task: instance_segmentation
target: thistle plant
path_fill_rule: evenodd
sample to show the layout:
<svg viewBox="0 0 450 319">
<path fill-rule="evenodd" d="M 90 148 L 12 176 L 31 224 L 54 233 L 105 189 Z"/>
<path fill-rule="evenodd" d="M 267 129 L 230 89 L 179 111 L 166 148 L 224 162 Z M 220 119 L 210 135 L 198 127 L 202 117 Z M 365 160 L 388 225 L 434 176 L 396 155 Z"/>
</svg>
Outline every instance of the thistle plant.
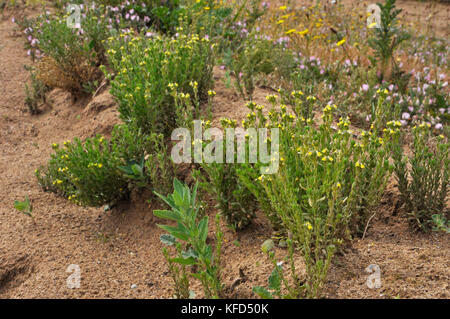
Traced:
<svg viewBox="0 0 450 319">
<path fill-rule="evenodd" d="M 211 245 L 206 244 L 208 233 L 208 226 L 209 218 L 206 216 L 198 221 L 198 213 L 199 209 L 196 202 L 197 188 L 197 183 L 191 192 L 188 186 L 183 184 L 179 180 L 174 179 L 173 186 L 174 192 L 167 197 L 155 192 L 172 210 L 155 210 L 154 215 L 160 218 L 175 221 L 178 226 L 162 225 L 157 225 L 169 233 L 160 238 L 164 244 L 175 245 L 177 249 L 177 257 L 172 258 L 166 253 L 166 258 L 169 262 L 176 287 L 184 287 L 184 290 L 177 289 L 179 296 L 186 296 L 186 270 L 185 266 L 194 266 L 197 270 L 188 274 L 200 280 L 203 287 L 204 293 L 206 298 L 220 298 L 223 289 L 223 285 L 221 281 L 221 269 L 220 262 L 223 234 L 220 229 L 220 216 L 216 214 L 216 246 L 214 252 Z M 180 266 L 173 266 L 174 262 Z"/>
</svg>

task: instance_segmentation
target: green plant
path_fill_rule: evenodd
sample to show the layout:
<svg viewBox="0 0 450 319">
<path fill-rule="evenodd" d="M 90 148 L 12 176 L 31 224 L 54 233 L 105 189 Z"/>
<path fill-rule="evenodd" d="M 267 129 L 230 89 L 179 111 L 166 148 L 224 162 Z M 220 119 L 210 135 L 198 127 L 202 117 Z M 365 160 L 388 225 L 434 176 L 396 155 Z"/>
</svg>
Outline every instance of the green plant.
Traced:
<svg viewBox="0 0 450 319">
<path fill-rule="evenodd" d="M 374 35 L 373 37 L 369 38 L 368 43 L 371 48 L 375 51 L 375 59 L 372 58 L 372 62 L 378 61 L 379 65 L 379 70 L 381 73 L 381 80 L 384 78 L 389 78 L 394 74 L 401 75 L 394 59 L 394 54 L 397 47 L 404 41 L 410 38 L 408 33 L 398 28 L 398 16 L 402 10 L 400 9 L 396 9 L 395 4 L 396 0 L 385 0 L 385 4 L 378 3 L 380 10 L 380 25 L 375 28 Z"/>
<path fill-rule="evenodd" d="M 292 280 L 290 283 L 285 274 L 283 267 L 284 261 L 278 262 L 272 249 L 274 247 L 267 247 L 263 244 L 262 248 L 263 252 L 267 254 L 274 266 L 274 268 L 268 280 L 268 284 L 267 288 L 260 286 L 253 287 L 253 292 L 260 296 L 263 299 L 275 299 L 275 297 L 282 299 L 290 299 L 302 297 L 305 288 L 300 281 L 298 274 L 297 274 L 294 262 L 294 245 L 291 239 L 287 239 L 288 254 L 285 259 L 289 263 L 290 269 L 290 275 Z"/>
<path fill-rule="evenodd" d="M 153 190 L 159 193 L 168 193 L 172 191 L 172 181 L 175 175 L 175 166 L 170 156 L 163 134 L 152 133 L 150 137 L 152 144 L 150 153 L 147 156 L 145 163 L 146 174 L 148 174 L 152 183 Z"/>
<path fill-rule="evenodd" d="M 144 157 L 142 157 L 142 158 L 139 162 L 134 160 L 128 160 L 125 166 L 119 166 L 119 169 L 123 172 L 124 176 L 130 180 L 137 188 L 141 188 L 147 186 L 148 182 L 146 177 L 144 173 Z"/>
<path fill-rule="evenodd" d="M 261 198 L 265 195 L 270 201 L 271 206 L 278 216 L 285 233 L 291 233 L 293 241 L 301 251 L 305 260 L 307 274 L 304 293 L 307 297 L 318 297 L 322 288 L 333 256 L 343 241 L 349 239 L 351 234 L 360 234 L 368 219 L 368 213 L 377 204 L 389 177 L 390 166 L 388 161 L 391 135 L 397 133 L 388 131 L 380 133 L 375 130 L 363 132 L 357 138 L 353 138 L 354 132 L 349 129 L 349 120 L 341 118 L 335 130 L 332 126 L 333 114 L 338 108 L 334 105 L 327 105 L 324 109 L 322 117 L 323 123 L 316 126 L 312 118 L 305 118 L 300 114 L 296 115 L 288 112 L 286 106 L 282 105 L 280 109 L 276 108 L 276 96 L 267 96 L 268 100 L 272 103 L 272 108 L 266 117 L 260 108 L 256 108 L 244 125 L 260 127 L 278 127 L 280 131 L 279 138 L 279 170 L 274 174 L 263 174 L 253 181 L 263 186 L 266 193 L 256 197 Z"/>
<path fill-rule="evenodd" d="M 25 66 L 25 69 L 30 72 L 31 80 L 31 86 L 25 85 L 25 91 L 26 95 L 25 100 L 25 104 L 28 108 L 29 112 L 32 114 L 37 114 L 39 111 L 38 107 L 38 103 L 41 102 L 45 103 L 46 101 L 45 94 L 50 90 L 47 86 L 39 80 L 37 79 L 35 71 L 30 67 Z"/>
<path fill-rule="evenodd" d="M 201 170 L 194 171 L 194 176 L 200 183 L 201 189 L 213 196 L 217 203 L 217 206 L 225 218 L 227 224 L 235 230 L 240 230 L 248 226 L 255 217 L 258 206 L 256 199 L 252 193 L 239 178 L 239 170 L 244 168 L 248 165 L 243 163 L 237 163 L 237 153 L 234 154 L 234 163 L 224 163 L 223 159 L 216 162 L 210 162 L 205 160 L 200 163 Z M 223 128 L 236 127 L 236 121 L 225 119 L 221 120 Z M 217 143 L 222 143 L 223 153 L 225 155 L 227 148 L 227 143 L 223 140 Z M 209 128 L 211 122 L 205 121 L 205 129 Z M 248 149 L 248 138 L 246 142 Z"/>
<path fill-rule="evenodd" d="M 204 163 L 200 165 L 206 176 L 202 176 L 199 171 L 195 174 L 201 181 L 202 189 L 214 196 L 218 207 L 225 218 L 226 222 L 237 230 L 242 229 L 249 225 L 256 216 L 256 211 L 258 207 L 256 200 L 251 192 L 239 179 L 237 171 L 239 168 L 240 164 L 212 163 Z"/>
<path fill-rule="evenodd" d="M 32 214 L 33 208 L 32 204 L 28 196 L 25 196 L 25 201 L 21 201 L 15 200 L 14 203 L 14 208 L 18 210 L 18 211 L 31 218 L 32 218 L 33 222 L 35 222 L 34 217 Z"/>
<path fill-rule="evenodd" d="M 98 206 L 115 203 L 126 195 L 128 191 L 127 186 L 127 179 L 118 168 L 124 164 L 121 153 L 115 145 L 101 136 L 87 139 L 83 142 L 77 138 L 72 142 L 66 141 L 63 146 L 56 144 L 51 145 L 55 151 L 52 155 L 42 175 L 40 169 L 36 170 L 36 176 L 40 185 L 46 190 L 54 192 L 61 195 L 78 204 L 88 206 Z"/>
<path fill-rule="evenodd" d="M 55 18 L 45 15 L 36 21 L 36 29 L 40 24 L 40 32 L 36 32 L 35 36 L 37 37 L 39 49 L 47 55 L 37 64 L 38 75 L 38 79 L 50 87 L 56 87 L 68 90 L 74 94 L 86 93 L 86 89 L 92 91 L 92 86 L 101 78 L 101 73 L 98 68 L 100 64 L 105 63 L 105 55 L 104 40 L 109 36 L 110 32 L 107 27 L 107 23 L 99 10 L 90 10 L 85 13 L 86 17 L 81 21 L 82 31 L 78 29 L 73 29 L 68 26 L 65 18 Z"/>
<path fill-rule="evenodd" d="M 421 230 L 427 231 L 432 227 L 433 215 L 442 213 L 446 208 L 446 199 L 448 194 L 449 172 L 450 167 L 449 150 L 450 145 L 443 135 L 437 137 L 433 137 L 430 129 L 431 125 L 423 123 L 413 128 L 413 135 L 412 156 L 406 156 L 403 150 L 402 143 L 402 136 L 398 136 L 395 140 L 393 155 L 395 169 L 395 173 L 402 202 L 408 215 L 411 224 Z"/>
<path fill-rule="evenodd" d="M 438 232 L 443 231 L 441 232 L 450 233 L 450 220 L 447 220 L 446 217 L 440 214 L 436 214 L 432 215 L 432 223 L 433 225 L 432 230 Z"/>
<path fill-rule="evenodd" d="M 206 99 L 208 90 L 211 88 L 212 82 L 213 53 L 208 38 L 201 39 L 196 35 L 187 36 L 183 35 L 177 38 L 170 38 L 157 37 L 149 41 L 141 37 L 135 37 L 128 41 L 124 41 L 125 33 L 118 39 L 110 38 L 108 42 L 108 57 L 114 73 L 106 75 L 111 81 L 111 92 L 119 102 L 119 110 L 121 118 L 127 123 L 132 123 L 147 133 L 163 133 L 168 136 L 177 123 L 177 115 L 173 93 L 173 88 L 194 97 L 192 82 L 197 82 L 198 96 L 200 100 Z"/>
<path fill-rule="evenodd" d="M 276 47 L 275 48 L 272 42 L 263 38 L 259 38 L 255 35 L 251 35 L 242 43 L 241 47 L 237 49 L 232 58 L 230 57 L 228 62 L 229 66 L 232 71 L 235 78 L 235 83 L 236 87 L 243 97 L 249 100 L 252 99 L 255 86 L 255 77 L 260 75 L 267 76 L 273 72 L 277 66 L 275 59 L 281 58 L 279 54 L 283 52 Z M 230 50 L 228 54 L 232 54 Z"/>
<path fill-rule="evenodd" d="M 220 219 L 219 215 L 216 216 L 216 247 L 214 253 L 211 246 L 206 243 L 208 232 L 208 217 L 206 216 L 198 221 L 198 208 L 196 202 L 197 184 L 191 193 L 190 188 L 174 178 L 173 186 L 174 192 L 166 197 L 155 192 L 172 210 L 155 210 L 154 215 L 160 218 L 175 221 L 178 226 L 161 225 L 157 225 L 169 233 L 161 238 L 162 242 L 169 245 L 177 245 L 177 257 L 171 259 L 166 252 L 166 257 L 170 262 L 172 268 L 174 262 L 182 267 L 175 270 L 179 272 L 174 276 L 175 287 L 184 287 L 184 289 L 177 289 L 178 296 L 186 296 L 186 270 L 183 266 L 196 266 L 197 270 L 190 275 L 200 280 L 206 298 L 220 298 L 223 288 L 221 281 L 221 269 L 220 265 L 221 247 L 223 235 L 220 229 L 219 223 Z M 185 246 L 183 250 L 177 240 L 181 241 Z"/>
</svg>

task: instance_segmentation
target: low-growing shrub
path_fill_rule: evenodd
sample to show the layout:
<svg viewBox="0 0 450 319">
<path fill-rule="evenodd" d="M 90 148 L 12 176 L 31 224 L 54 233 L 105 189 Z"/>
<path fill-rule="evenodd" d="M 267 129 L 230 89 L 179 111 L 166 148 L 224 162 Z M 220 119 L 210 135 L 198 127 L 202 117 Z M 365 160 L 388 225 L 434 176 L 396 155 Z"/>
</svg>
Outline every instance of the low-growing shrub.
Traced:
<svg viewBox="0 0 450 319">
<path fill-rule="evenodd" d="M 112 205 L 129 194 L 134 189 L 150 188 L 159 191 L 171 191 L 170 183 L 175 175 L 175 168 L 170 158 L 163 135 L 154 133 L 146 136 L 139 128 L 123 124 L 114 127 L 110 141 L 100 135 L 83 141 L 77 138 L 73 142 L 67 141 L 62 145 L 52 144 L 54 151 L 46 167 L 36 170 L 36 175 L 41 186 L 46 190 L 54 192 L 67 198 L 77 204 L 96 207 L 107 204 Z"/>
<path fill-rule="evenodd" d="M 226 221 L 233 229 L 240 230 L 248 226 L 255 217 L 258 206 L 256 199 L 252 193 L 240 180 L 237 171 L 241 164 L 211 163 L 209 164 L 205 163 L 200 165 L 204 174 L 199 171 L 196 175 L 201 181 L 200 185 L 204 191 L 212 195 L 217 202 L 217 206 L 225 218 Z"/>
<path fill-rule="evenodd" d="M 256 85 L 257 77 L 260 76 L 266 77 L 275 71 L 280 64 L 278 63 L 282 56 L 286 54 L 281 47 L 268 40 L 261 36 L 255 35 L 250 35 L 242 44 L 242 45 L 228 62 L 228 66 L 231 70 L 236 79 L 235 83 L 238 90 L 243 97 L 251 101 Z"/>
<path fill-rule="evenodd" d="M 430 124 L 423 123 L 416 126 L 412 129 L 413 134 L 412 155 L 405 155 L 402 144 L 402 136 L 397 136 L 395 140 L 393 155 L 396 178 L 398 182 L 398 188 L 401 195 L 401 199 L 412 225 L 422 230 L 426 231 L 431 229 L 433 220 L 433 215 L 438 214 L 448 215 L 450 211 L 446 207 L 446 200 L 448 192 L 450 161 L 449 156 L 449 143 L 443 135 L 433 138 Z"/>
<path fill-rule="evenodd" d="M 158 133 L 163 133 L 168 136 L 177 123 L 177 117 L 173 94 L 173 88 L 194 97 L 193 87 L 189 84 L 195 81 L 200 99 L 205 99 L 212 84 L 213 50 L 207 38 L 200 39 L 197 35 L 186 36 L 181 34 L 178 38 L 168 38 L 158 37 L 148 40 L 142 37 L 134 37 L 130 39 L 125 39 L 126 35 L 122 34 L 119 40 L 110 37 L 108 44 L 108 57 L 115 74 L 108 74 L 108 78 L 111 79 L 111 93 L 118 99 L 120 116 L 127 123 L 132 123 L 147 133 L 153 132 Z"/>
<path fill-rule="evenodd" d="M 41 186 L 46 190 L 51 191 L 63 196 L 76 203 L 81 205 L 98 207 L 102 205 L 114 203 L 124 197 L 128 191 L 126 178 L 118 168 L 124 163 L 120 153 L 108 140 L 100 136 L 87 139 L 83 142 L 77 138 L 72 142 L 67 141 L 61 146 L 57 144 L 53 144 L 54 152 L 45 169 L 36 170 L 36 175 Z"/>
<path fill-rule="evenodd" d="M 249 126 L 262 127 L 266 125 L 280 128 L 279 144 L 280 148 L 279 155 L 280 167 L 276 174 L 263 174 L 254 181 L 263 185 L 264 192 L 256 198 L 268 197 L 272 207 L 280 218 L 286 233 L 290 233 L 305 259 L 307 273 L 304 293 L 309 297 L 318 297 L 322 288 L 333 256 L 342 242 L 352 234 L 361 233 L 368 219 L 368 212 L 377 204 L 389 177 L 390 167 L 388 160 L 391 135 L 397 133 L 388 131 L 381 136 L 378 131 L 362 132 L 360 136 L 353 138 L 354 132 L 350 130 L 348 119 L 340 119 L 336 129 L 333 128 L 333 113 L 338 107 L 329 105 L 324 108 L 322 119 L 323 123 L 316 125 L 311 118 L 307 119 L 300 114 L 287 112 L 286 106 L 276 109 L 276 97 L 268 96 L 274 107 L 265 117 L 260 107 L 249 118 Z"/>
<path fill-rule="evenodd" d="M 46 14 L 36 21 L 35 29 L 40 29 L 34 32 L 37 42 L 37 46 L 46 56 L 37 64 L 37 78 L 49 87 L 55 87 L 67 90 L 74 94 L 86 93 L 86 90 L 101 78 L 101 72 L 98 67 L 105 62 L 105 51 L 103 42 L 110 34 L 106 22 L 98 10 L 90 10 L 83 14 L 84 18 L 81 20 L 80 28 L 71 28 L 68 26 L 65 18 L 56 16 L 50 16 Z"/>
<path fill-rule="evenodd" d="M 193 188 L 192 193 L 187 185 L 183 185 L 180 181 L 174 179 L 173 186 L 174 192 L 166 197 L 160 194 L 156 193 L 172 210 L 155 210 L 154 215 L 160 218 L 175 221 L 178 226 L 161 225 L 157 225 L 169 233 L 161 236 L 162 243 L 170 246 L 175 245 L 176 249 L 176 257 L 171 257 L 167 250 L 164 250 L 164 254 L 169 263 L 172 277 L 174 280 L 176 291 L 175 295 L 179 298 L 186 298 L 189 291 L 189 282 L 186 275 L 190 275 L 200 280 L 203 287 L 205 298 L 217 298 L 221 297 L 223 286 L 221 279 L 221 248 L 223 237 L 219 224 L 220 218 L 218 214 L 216 217 L 216 246 L 214 252 L 211 245 L 206 243 L 208 232 L 208 224 L 209 218 L 206 216 L 199 220 L 198 215 L 199 208 L 196 203 L 197 185 Z M 196 270 L 192 273 L 188 273 L 186 266 L 196 266 Z"/>
</svg>

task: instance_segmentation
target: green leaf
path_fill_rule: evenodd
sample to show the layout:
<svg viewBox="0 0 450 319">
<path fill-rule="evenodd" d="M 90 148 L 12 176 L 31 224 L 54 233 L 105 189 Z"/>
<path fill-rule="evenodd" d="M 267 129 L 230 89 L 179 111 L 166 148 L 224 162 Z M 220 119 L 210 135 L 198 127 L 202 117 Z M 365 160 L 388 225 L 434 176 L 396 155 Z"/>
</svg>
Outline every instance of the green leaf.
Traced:
<svg viewBox="0 0 450 319">
<path fill-rule="evenodd" d="M 183 251 L 182 253 L 182 257 L 184 258 L 188 258 L 191 257 L 197 259 L 198 259 L 198 255 L 196 251 L 191 248 L 187 251 Z"/>
<path fill-rule="evenodd" d="M 199 229 L 199 236 L 202 242 L 205 242 L 207 238 L 208 232 L 208 218 L 206 215 L 199 223 L 198 227 Z"/>
<path fill-rule="evenodd" d="M 174 194 L 177 193 L 181 196 L 183 195 L 183 192 L 184 186 L 176 177 L 173 182 L 174 190 Z"/>
<path fill-rule="evenodd" d="M 154 210 L 153 213 L 155 216 L 160 218 L 172 220 L 176 221 L 180 221 L 181 219 L 181 217 L 179 213 L 174 211 L 164 210 Z"/>
<path fill-rule="evenodd" d="M 175 258 L 171 259 L 171 262 L 174 262 L 182 265 L 186 265 L 187 266 L 196 264 L 196 259 L 192 258 L 194 257 L 191 257 L 187 258 Z"/>
<path fill-rule="evenodd" d="M 254 288 L 253 286 L 253 292 L 255 293 L 263 299 L 273 299 L 273 297 L 271 293 L 266 289 L 263 287 L 259 286 L 255 286 Z"/>
<path fill-rule="evenodd" d="M 170 246 L 176 244 L 176 239 L 173 235 L 167 234 L 162 234 L 160 237 L 160 241 L 164 244 Z"/>
<path fill-rule="evenodd" d="M 273 249 L 274 245 L 274 243 L 272 239 L 270 239 L 266 240 L 262 245 L 261 248 L 264 253 L 267 253 Z"/>
<path fill-rule="evenodd" d="M 268 280 L 269 285 L 269 289 L 273 290 L 278 291 L 281 289 L 281 277 L 280 275 L 282 270 L 280 266 L 276 266 L 270 276 Z"/>
<path fill-rule="evenodd" d="M 188 241 L 189 239 L 189 234 L 184 233 L 186 232 L 181 231 L 176 227 L 174 227 L 166 225 L 157 225 L 161 228 L 165 230 L 175 237 L 179 239 L 184 241 Z"/>
<path fill-rule="evenodd" d="M 22 212 L 23 211 L 28 207 L 26 206 L 28 206 L 26 202 L 17 201 L 17 199 L 14 203 L 14 207 L 18 210 Z"/>
</svg>

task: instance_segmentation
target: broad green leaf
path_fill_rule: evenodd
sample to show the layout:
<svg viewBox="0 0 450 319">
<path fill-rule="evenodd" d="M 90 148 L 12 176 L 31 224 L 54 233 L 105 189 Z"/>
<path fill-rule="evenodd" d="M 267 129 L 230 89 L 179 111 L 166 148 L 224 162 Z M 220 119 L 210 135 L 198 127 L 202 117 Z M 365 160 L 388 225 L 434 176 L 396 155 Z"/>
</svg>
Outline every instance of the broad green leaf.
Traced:
<svg viewBox="0 0 450 319">
<path fill-rule="evenodd" d="M 259 286 L 255 286 L 254 288 L 253 286 L 253 292 L 255 293 L 263 299 L 273 299 L 273 297 L 271 293 L 266 289 L 263 287 Z"/>
<path fill-rule="evenodd" d="M 274 241 L 271 239 L 269 239 L 265 241 L 264 242 L 261 247 L 262 251 L 265 253 L 266 253 L 272 250 L 274 246 Z"/>
<path fill-rule="evenodd" d="M 162 234 L 160 237 L 160 241 L 164 244 L 170 246 L 176 244 L 176 239 L 173 235 L 167 234 Z"/>
<path fill-rule="evenodd" d="M 179 213 L 174 211 L 164 210 L 154 210 L 153 212 L 155 216 L 160 218 L 172 220 L 176 221 L 180 221 L 181 219 L 181 217 Z"/>
<path fill-rule="evenodd" d="M 182 253 L 182 257 L 184 258 L 188 258 L 191 257 L 197 259 L 198 259 L 198 255 L 196 251 L 191 248 L 187 251 L 183 251 Z"/>
<path fill-rule="evenodd" d="M 28 207 L 26 206 L 28 206 L 26 202 L 17 201 L 17 199 L 14 203 L 14 207 L 18 210 L 22 212 L 23 211 Z"/>
<path fill-rule="evenodd" d="M 281 277 L 280 275 L 282 270 L 280 266 L 276 266 L 270 276 L 268 280 L 269 286 L 268 288 L 272 290 L 279 291 L 281 287 Z"/>
<path fill-rule="evenodd" d="M 176 227 L 174 227 L 166 225 L 157 225 L 161 228 L 165 230 L 175 237 L 184 241 L 188 241 L 189 239 L 189 234 L 187 234 L 184 232 L 180 232 L 180 230 Z"/>
</svg>

